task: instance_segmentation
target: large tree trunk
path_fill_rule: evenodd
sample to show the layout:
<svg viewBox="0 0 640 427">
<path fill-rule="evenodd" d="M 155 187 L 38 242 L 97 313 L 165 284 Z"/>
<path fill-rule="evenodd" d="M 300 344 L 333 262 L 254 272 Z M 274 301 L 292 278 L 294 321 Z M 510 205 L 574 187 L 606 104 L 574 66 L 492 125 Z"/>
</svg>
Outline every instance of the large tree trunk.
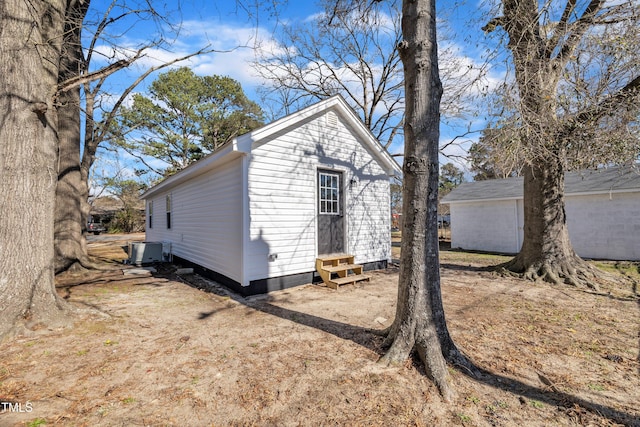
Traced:
<svg viewBox="0 0 640 427">
<path fill-rule="evenodd" d="M 60 122 L 60 161 L 58 165 L 58 181 L 56 191 L 55 218 L 55 272 L 59 273 L 70 269 L 93 266 L 88 257 L 85 234 L 88 215 L 88 186 L 87 181 L 83 179 L 79 158 L 80 154 L 79 135 L 75 132 L 76 119 L 79 126 L 79 115 L 71 113 L 72 108 L 66 106 L 61 109 L 59 116 Z M 61 99 L 69 100 L 73 98 L 67 92 Z"/>
<path fill-rule="evenodd" d="M 512 53 L 520 99 L 520 112 L 523 124 L 521 138 L 528 164 L 524 169 L 524 236 L 522 249 L 515 258 L 501 267 L 533 280 L 542 279 L 555 283 L 566 282 L 576 285 L 583 284 L 595 287 L 596 270 L 575 254 L 570 241 L 566 221 L 564 198 L 564 176 L 566 160 L 566 148 L 572 136 L 564 134 L 557 115 L 557 90 L 566 57 L 570 55 L 570 50 L 556 58 L 552 58 L 540 29 L 538 2 L 533 0 L 503 0 L 504 28 L 510 36 L 508 46 Z M 594 13 L 601 6 L 593 2 L 588 9 Z"/>
<path fill-rule="evenodd" d="M 65 0 L 32 1 L 6 0 L 0 3 L 0 51 L 3 57 L 0 66 L 0 338 L 6 336 L 21 326 L 53 326 L 65 322 L 65 302 L 57 296 L 54 284 L 53 218 L 56 182 L 57 116 L 54 103 L 57 82 L 66 4 Z"/>
<path fill-rule="evenodd" d="M 387 337 L 387 343 L 391 343 L 389 350 L 381 359 L 381 363 L 390 364 L 403 363 L 415 348 L 425 367 L 427 373 L 438 387 L 445 400 L 452 400 L 454 393 L 449 384 L 448 373 L 441 345 L 436 317 L 437 305 L 441 304 L 440 291 L 439 254 L 437 220 L 439 163 L 438 158 L 439 128 L 440 115 L 439 109 L 442 90 L 437 63 L 435 0 L 405 1 L 403 3 L 402 29 L 404 38 L 399 48 L 405 71 L 405 146 L 403 196 L 403 233 L 396 317 Z"/>
<path fill-rule="evenodd" d="M 86 227 L 83 223 L 82 201 L 87 195 L 86 185 L 82 180 L 80 165 L 80 88 L 75 88 L 59 94 L 60 107 L 58 108 L 59 128 L 59 149 L 58 178 L 56 190 L 55 219 L 55 272 L 59 273 L 81 264 L 80 260 L 88 257 L 84 235 Z M 62 80 L 66 79 L 70 73 L 66 71 L 61 74 Z M 63 59 L 62 64 L 68 65 L 68 60 Z"/>
<path fill-rule="evenodd" d="M 56 191 L 55 222 L 55 273 L 73 268 L 93 266 L 88 257 L 85 235 L 88 212 L 88 183 L 84 176 L 80 163 L 81 139 L 80 114 L 80 86 L 60 92 L 58 99 L 59 142 L 58 181 Z M 69 7 L 65 28 L 63 50 L 60 67 L 59 84 L 82 74 L 84 61 L 81 43 L 81 30 L 89 2 L 75 1 Z"/>
<path fill-rule="evenodd" d="M 522 247 L 518 255 L 511 261 L 503 265 L 507 270 L 521 274 L 524 278 L 532 280 L 542 279 L 556 284 L 564 282 L 574 285 L 585 284 L 595 288 L 598 271 L 578 256 L 573 249 L 569 236 L 566 219 L 564 197 L 564 170 L 561 162 L 549 159 L 536 165 L 524 167 L 524 235 Z"/>
</svg>

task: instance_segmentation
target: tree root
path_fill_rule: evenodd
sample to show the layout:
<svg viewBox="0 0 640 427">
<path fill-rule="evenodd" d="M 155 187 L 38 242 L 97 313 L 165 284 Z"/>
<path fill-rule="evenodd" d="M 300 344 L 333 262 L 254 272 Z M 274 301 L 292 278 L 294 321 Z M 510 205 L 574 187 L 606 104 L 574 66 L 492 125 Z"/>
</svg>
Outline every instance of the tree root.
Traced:
<svg viewBox="0 0 640 427">
<path fill-rule="evenodd" d="M 391 330 L 391 326 L 388 327 L 384 329 L 371 329 L 370 332 L 378 336 L 387 337 L 389 336 Z M 388 344 L 385 346 L 383 342 L 383 347 L 387 347 L 391 344 Z"/>
<path fill-rule="evenodd" d="M 603 281 L 615 282 L 615 278 L 611 275 L 598 269 L 592 265 L 578 257 L 574 257 L 563 260 L 555 260 L 554 262 L 541 260 L 525 264 L 518 255 L 515 258 L 503 264 L 497 266 L 495 269 L 500 274 L 518 277 L 532 281 L 543 281 L 557 285 L 562 284 L 566 284 L 578 287 L 586 287 L 597 292 L 599 291 L 599 283 Z"/>
<path fill-rule="evenodd" d="M 387 351 L 377 362 L 385 367 L 400 366 L 405 363 L 410 356 L 412 352 L 416 352 L 420 359 L 427 375 L 434 383 L 438 389 L 444 401 L 448 403 L 452 402 L 456 398 L 456 394 L 450 383 L 450 379 L 447 368 L 446 359 L 439 344 L 437 335 L 434 331 L 430 333 L 419 328 L 411 332 L 402 327 L 394 328 L 395 321 L 391 326 L 385 329 L 386 336 L 382 347 L 388 347 Z"/>
<path fill-rule="evenodd" d="M 93 316 L 106 317 L 110 317 L 108 314 L 91 307 L 84 307 L 73 305 L 55 294 L 53 301 L 45 306 L 43 306 L 41 301 L 33 301 L 19 316 L 12 319 L 3 319 L 10 327 L 0 329 L 0 342 L 8 341 L 19 336 L 31 336 L 56 329 L 72 327 L 75 322 L 81 317 Z"/>
<path fill-rule="evenodd" d="M 455 346 L 444 352 L 445 354 L 445 360 L 451 365 L 465 372 L 473 378 L 478 379 L 481 377 L 481 372 L 471 360 L 466 356 Z"/>
<path fill-rule="evenodd" d="M 475 365 L 457 346 L 448 334 L 445 336 L 440 336 L 440 346 L 445 360 L 448 364 L 466 372 L 469 375 L 475 378 L 480 378 L 481 372 Z M 393 328 L 397 323 L 394 321 L 391 325 L 384 329 L 372 329 L 370 333 L 384 337 L 381 348 L 389 350 L 394 343 L 398 330 Z M 392 357 L 388 351 L 381 359 L 380 362 L 388 365 Z M 399 363 L 408 357 L 406 353 L 397 356 Z"/>
<path fill-rule="evenodd" d="M 92 260 L 88 257 L 83 257 L 76 261 L 84 268 L 90 270 L 104 271 L 108 271 L 113 269 L 113 265 L 105 265 L 104 263 L 96 262 Z"/>
<path fill-rule="evenodd" d="M 60 268 L 56 271 L 56 275 L 65 272 L 103 271 L 108 271 L 113 269 L 113 266 L 106 265 L 96 262 L 92 260 L 87 256 L 79 256 L 72 258 L 68 258 L 64 264 L 64 266 Z"/>
<path fill-rule="evenodd" d="M 446 364 L 443 358 L 441 364 L 436 362 L 439 358 L 437 354 L 441 349 L 437 346 L 420 343 L 416 343 L 415 347 L 420 358 L 425 368 L 427 375 L 436 385 L 441 394 L 444 401 L 450 404 L 457 397 L 455 392 L 451 386 Z"/>
<path fill-rule="evenodd" d="M 448 403 L 452 402 L 457 395 L 449 383 L 448 374 L 445 364 L 433 363 L 438 357 L 431 352 L 440 351 L 439 345 L 434 347 L 416 343 L 414 343 L 413 349 L 415 349 L 425 369 L 427 377 L 434 382 L 440 393 L 444 401 Z M 387 367 L 400 366 L 406 362 L 410 355 L 411 349 L 407 352 L 406 347 L 402 345 L 392 345 L 386 353 L 378 360 L 378 364 Z"/>
</svg>

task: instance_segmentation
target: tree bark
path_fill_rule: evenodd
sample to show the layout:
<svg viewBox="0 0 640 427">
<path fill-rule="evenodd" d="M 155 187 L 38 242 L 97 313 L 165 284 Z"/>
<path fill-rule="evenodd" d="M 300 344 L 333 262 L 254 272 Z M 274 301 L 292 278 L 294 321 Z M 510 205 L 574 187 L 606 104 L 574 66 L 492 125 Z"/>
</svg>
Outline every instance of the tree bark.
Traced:
<svg viewBox="0 0 640 427">
<path fill-rule="evenodd" d="M 427 374 L 436 384 L 445 400 L 449 401 L 455 396 L 450 384 L 438 327 L 446 327 L 440 294 L 439 249 L 437 222 L 439 162 L 438 157 L 440 113 L 439 109 L 442 90 L 437 61 L 435 0 L 404 0 L 402 24 L 404 38 L 399 47 L 405 74 L 405 149 L 403 193 L 403 221 L 401 257 L 396 316 L 385 342 L 392 344 L 380 362 L 386 364 L 402 364 L 415 349 L 426 369 Z"/>
<path fill-rule="evenodd" d="M 564 194 L 564 174 L 567 162 L 566 147 L 570 144 L 571 134 L 567 134 L 557 114 L 557 97 L 558 85 L 567 60 L 585 29 L 582 25 L 564 38 L 560 37 L 557 41 L 565 40 L 565 44 L 559 49 L 564 53 L 554 58 L 547 44 L 548 40 L 541 35 L 539 20 L 538 2 L 533 0 L 503 0 L 503 13 L 502 24 L 509 37 L 508 47 L 512 53 L 520 99 L 520 113 L 523 125 L 521 132 L 527 164 L 524 168 L 524 235 L 522 248 L 514 259 L 500 266 L 504 270 L 514 272 L 532 280 L 542 279 L 554 283 L 566 282 L 575 285 L 586 285 L 596 288 L 596 277 L 601 275 L 596 269 L 581 259 L 574 251 L 569 236 L 566 220 Z M 593 17 L 602 6 L 602 2 L 594 1 L 585 11 L 582 18 L 586 22 Z"/>
<path fill-rule="evenodd" d="M 58 180 L 56 190 L 55 221 L 55 272 L 58 273 L 69 269 L 94 266 L 89 260 L 85 236 L 88 213 L 88 182 L 83 176 L 80 159 L 81 143 L 80 108 L 80 86 L 60 91 L 58 95 L 59 145 Z M 81 43 L 81 31 L 88 4 L 83 1 L 74 1 L 68 6 L 63 43 L 63 54 L 61 58 L 58 85 L 81 75 L 84 67 L 84 59 Z"/>
<path fill-rule="evenodd" d="M 550 159 L 535 165 L 529 165 L 524 168 L 524 236 L 521 250 L 515 258 L 503 265 L 507 270 L 520 274 L 525 278 L 531 280 L 541 279 L 556 284 L 565 282 L 577 286 L 585 284 L 597 290 L 596 280 L 600 272 L 579 257 L 575 252 L 570 241 L 566 220 L 564 197 L 564 170 L 560 161 L 555 162 Z"/>
<path fill-rule="evenodd" d="M 54 95 L 56 91 L 65 14 L 66 0 L 33 1 L 7 0 L 0 3 L 0 98 L 0 317 L 0 339 L 18 330 L 22 326 L 55 326 L 66 322 L 66 302 L 57 296 L 54 284 L 53 215 L 55 202 L 58 119 L 54 103 Z"/>
<path fill-rule="evenodd" d="M 143 56 L 146 50 L 157 43 L 152 42 L 136 51 L 126 59 L 122 59 L 96 71 L 88 72 L 88 66 L 97 42 L 105 37 L 105 30 L 113 21 L 112 17 L 104 16 L 93 36 L 84 56 L 81 33 L 90 0 L 67 0 L 68 4 L 64 36 L 63 53 L 58 84 L 60 130 L 58 176 L 55 217 L 55 273 L 76 268 L 102 269 L 107 268 L 89 259 L 86 242 L 86 227 L 90 212 L 89 198 L 89 175 L 95 160 L 98 147 L 106 138 L 106 129 L 115 121 L 115 114 L 137 85 L 153 72 L 189 58 L 211 50 L 203 49 L 148 69 L 126 88 L 109 113 L 104 111 L 102 124 L 97 124 L 94 119 L 97 99 L 105 79 L 114 73 L 127 67 Z M 80 121 L 80 86 L 84 88 L 84 138 L 81 143 Z M 155 17 L 156 13 L 150 5 L 149 13 Z"/>
<path fill-rule="evenodd" d="M 61 91 L 58 96 L 58 136 L 59 140 L 58 149 L 58 182 L 56 188 L 55 227 L 55 273 L 64 271 L 88 259 L 85 236 L 86 219 L 83 223 L 83 202 L 88 196 L 87 184 L 82 180 L 80 165 L 80 86 Z M 71 14 L 65 26 L 65 34 L 63 48 L 63 53 L 60 63 L 59 84 L 80 75 L 82 68 L 82 48 L 80 44 L 80 27 L 83 21 L 75 14 Z"/>
</svg>

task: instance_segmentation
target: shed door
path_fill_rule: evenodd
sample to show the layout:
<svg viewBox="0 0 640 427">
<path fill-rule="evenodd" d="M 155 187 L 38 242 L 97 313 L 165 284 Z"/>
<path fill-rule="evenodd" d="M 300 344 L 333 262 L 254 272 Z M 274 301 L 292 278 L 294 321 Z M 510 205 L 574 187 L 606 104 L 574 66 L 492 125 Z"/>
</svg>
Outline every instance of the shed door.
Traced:
<svg viewBox="0 0 640 427">
<path fill-rule="evenodd" d="M 318 170 L 318 255 L 344 252 L 344 213 L 343 176 L 341 172 L 322 170 Z"/>
</svg>

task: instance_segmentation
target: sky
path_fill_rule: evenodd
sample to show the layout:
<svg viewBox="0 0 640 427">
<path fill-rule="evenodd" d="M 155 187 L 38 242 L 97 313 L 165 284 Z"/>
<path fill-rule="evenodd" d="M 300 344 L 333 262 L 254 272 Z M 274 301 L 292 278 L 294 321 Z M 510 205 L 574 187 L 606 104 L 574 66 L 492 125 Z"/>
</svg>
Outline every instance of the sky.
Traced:
<svg viewBox="0 0 640 427">
<path fill-rule="evenodd" d="M 315 1 L 289 0 L 285 6 L 279 9 L 277 18 L 269 11 L 242 10 L 235 1 L 195 0 L 183 0 L 179 2 L 168 2 L 167 10 L 161 10 L 166 22 L 155 22 L 149 19 L 133 21 L 129 20 L 113 25 L 109 33 L 115 44 L 99 42 L 97 50 L 104 55 L 105 61 L 96 55 L 93 62 L 93 68 L 106 64 L 108 58 L 118 58 L 121 54 L 116 50 L 125 48 L 134 49 L 152 39 L 161 25 L 168 40 L 163 49 L 150 49 L 146 56 L 125 72 L 119 72 L 108 79 L 105 87 L 115 98 L 139 75 L 151 66 L 186 55 L 207 46 L 217 51 L 190 59 L 174 66 L 188 66 L 198 75 L 225 75 L 239 81 L 249 98 L 260 103 L 257 89 L 265 84 L 250 65 L 255 57 L 257 44 L 262 49 L 272 49 L 277 46 L 272 36 L 282 22 L 304 22 L 322 11 Z M 472 1 L 442 1 L 443 7 L 439 13 L 440 19 L 445 25 L 440 50 L 449 52 L 455 62 L 449 84 L 453 88 L 457 83 L 456 74 L 468 69 L 476 70 L 482 67 L 486 39 L 481 31 L 483 10 L 479 3 Z M 481 135 L 478 131 L 487 124 L 483 114 L 486 110 L 475 106 L 462 118 L 445 114 L 441 129 L 441 146 L 448 146 L 444 151 L 451 157 L 441 157 L 441 164 L 451 161 L 461 168 L 468 167 L 462 157 L 465 149 Z M 116 158 L 102 149 L 98 154 L 102 157 L 96 166 L 96 174 L 113 174 L 114 162 L 128 170 L 132 169 L 131 158 L 121 152 Z M 477 94 L 501 81 L 503 71 L 491 69 L 480 82 L 476 90 Z M 88 18 L 94 20 L 103 14 L 111 2 L 107 0 L 92 0 Z M 402 140 L 389 147 L 392 154 L 402 153 Z M 135 89 L 144 94 L 145 87 L 153 81 L 153 75 Z M 166 32 L 169 23 L 180 28 L 177 33 Z M 138 0 L 127 0 L 130 7 Z M 449 89 L 445 81 L 445 93 Z"/>
</svg>

